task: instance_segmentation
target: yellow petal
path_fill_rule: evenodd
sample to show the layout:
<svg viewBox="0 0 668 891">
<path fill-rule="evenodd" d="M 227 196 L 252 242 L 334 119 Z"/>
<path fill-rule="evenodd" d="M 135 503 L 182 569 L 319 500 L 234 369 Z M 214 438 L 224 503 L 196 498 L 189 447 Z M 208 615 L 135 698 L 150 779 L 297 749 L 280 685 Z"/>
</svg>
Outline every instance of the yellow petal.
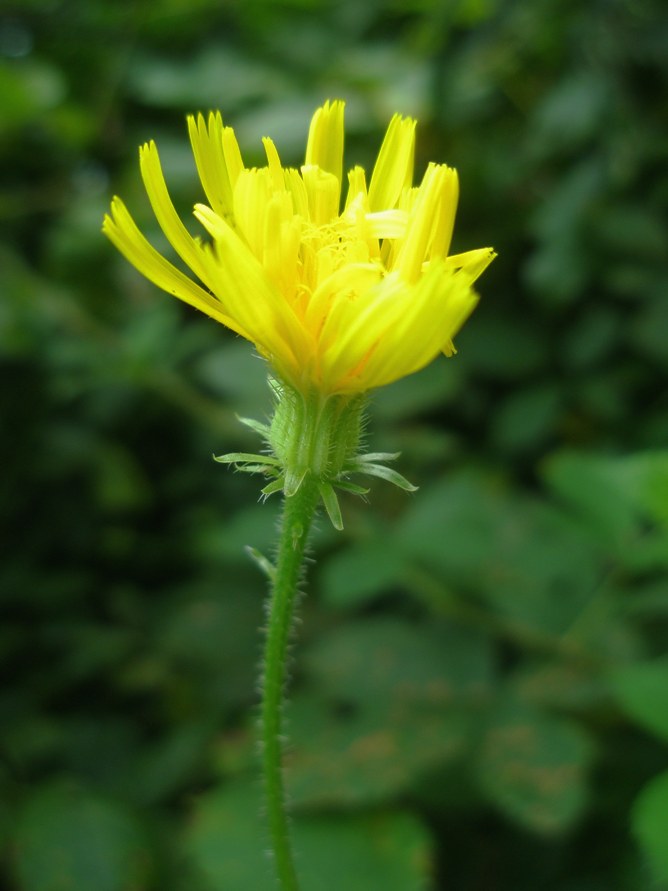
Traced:
<svg viewBox="0 0 668 891">
<path fill-rule="evenodd" d="M 222 133 L 222 144 L 226 167 L 229 175 L 231 186 L 233 192 L 238 177 L 245 168 L 234 130 L 230 127 L 224 127 Z"/>
<path fill-rule="evenodd" d="M 373 283 L 371 287 L 356 295 L 355 299 L 338 299 L 331 306 L 323 325 L 319 340 L 320 370 L 323 388 L 331 393 L 349 387 L 353 373 L 358 373 L 373 351 L 378 348 L 387 330 L 398 321 L 401 314 L 401 296 L 407 294 L 408 288 L 396 275 Z"/>
<path fill-rule="evenodd" d="M 273 141 L 263 139 L 268 165 L 259 169 L 245 169 L 235 134 L 217 113 L 187 119 L 195 161 L 209 205 L 197 204 L 194 214 L 214 242 L 206 246 L 191 236 L 179 218 L 170 199 L 154 143 L 142 147 L 140 157 L 142 177 L 158 222 L 177 253 L 206 286 L 200 287 L 160 255 L 143 237 L 120 201 L 115 200 L 103 227 L 107 235 L 129 260 L 152 281 L 250 339 L 273 366 L 278 378 L 302 391 L 354 393 L 382 385 L 421 368 L 441 352 L 454 353 L 453 338 L 478 299 L 470 286 L 495 255 L 489 247 L 448 258 L 459 192 L 457 173 L 444 165 L 430 164 L 419 188 L 412 188 L 416 121 L 395 114 L 385 134 L 368 188 L 363 168 L 350 170 L 345 208 L 341 213 L 341 183 L 343 167 L 344 102 L 326 102 L 314 115 L 310 126 L 304 166 L 300 170 L 284 169 Z"/>
<path fill-rule="evenodd" d="M 305 157 L 305 166 L 317 166 L 336 177 L 340 193 L 342 179 L 344 134 L 344 103 L 340 99 L 333 102 L 328 101 L 313 114 L 310 126 Z"/>
<path fill-rule="evenodd" d="M 429 252 L 430 258 L 445 258 L 449 250 L 453 232 L 459 194 L 459 185 L 457 171 L 448 167 L 444 167 L 444 174 L 438 206 L 434 216 L 432 237 Z"/>
<path fill-rule="evenodd" d="M 201 113 L 196 117 L 188 116 L 187 121 L 192 149 L 201 182 L 210 205 L 219 214 L 231 219 L 233 215 L 232 188 L 223 150 L 222 141 L 223 123 L 221 113 L 209 113 L 208 124 Z"/>
<path fill-rule="evenodd" d="M 308 197 L 305 185 L 299 171 L 289 168 L 284 170 L 285 187 L 292 197 L 293 209 L 294 213 L 299 215 L 305 220 L 309 218 Z"/>
<path fill-rule="evenodd" d="M 285 298 L 293 299 L 297 284 L 297 266 L 301 228 L 299 218 L 293 217 L 291 196 L 286 190 L 274 194 L 267 205 L 265 217 L 264 249 L 262 264 L 270 280 L 281 291 Z"/>
<path fill-rule="evenodd" d="M 334 272 L 319 285 L 310 298 L 304 319 L 306 327 L 311 331 L 319 335 L 325 318 L 329 315 L 332 304 L 336 301 L 347 301 L 354 302 L 360 293 L 367 292 L 380 281 L 382 272 L 377 264 L 349 263 Z"/>
<path fill-rule="evenodd" d="M 346 209 L 355 201 L 362 199 L 364 205 L 368 205 L 367 195 L 366 176 L 365 171 L 361 166 L 357 166 L 348 171 L 348 190 L 345 205 Z"/>
<path fill-rule="evenodd" d="M 389 125 L 376 162 L 369 187 L 369 207 L 372 212 L 386 210 L 395 207 L 403 189 L 410 187 L 413 174 L 415 131 L 416 120 L 394 115 Z"/>
<path fill-rule="evenodd" d="M 179 218 L 169 196 L 163 174 L 156 145 L 152 142 L 140 148 L 140 167 L 144 183 L 152 208 L 163 231 L 175 250 L 184 261 L 207 286 L 209 286 L 201 257 L 202 247 L 190 234 Z"/>
<path fill-rule="evenodd" d="M 353 351 L 348 348 L 351 340 L 356 341 L 358 347 L 355 351 L 359 356 L 360 346 L 366 349 L 366 355 L 356 366 L 351 363 L 349 375 L 340 379 L 338 386 L 351 391 L 379 387 L 419 370 L 433 360 L 443 348 L 445 342 L 457 332 L 476 304 L 478 298 L 471 289 L 454 275 L 446 273 L 442 264 L 434 264 L 415 287 L 407 288 L 398 277 L 388 277 L 371 302 L 358 316 L 348 330 L 342 332 L 337 345 L 342 353 L 353 359 Z"/>
<path fill-rule="evenodd" d="M 246 169 L 241 172 L 235 185 L 234 192 L 235 219 L 239 230 L 257 258 L 261 260 L 264 249 L 265 225 L 265 216 L 266 208 L 271 196 L 271 181 L 269 171 L 264 169 Z"/>
<path fill-rule="evenodd" d="M 245 329 L 224 312 L 223 306 L 214 298 L 165 259 L 147 240 L 140 231 L 120 198 L 114 197 L 111 206 L 111 216 L 105 215 L 103 226 L 103 232 L 126 258 L 138 271 L 157 286 L 208 315 L 245 338 L 251 340 Z"/>
<path fill-rule="evenodd" d="M 272 187 L 275 191 L 283 190 L 285 187 L 283 170 L 277 150 L 272 140 L 266 137 L 262 141 L 266 152 Z"/>
<path fill-rule="evenodd" d="M 221 226 L 217 229 L 214 244 L 204 249 L 203 253 L 208 277 L 230 316 L 249 333 L 250 337 L 262 352 L 270 358 L 276 369 L 287 375 L 289 380 L 295 380 L 301 360 L 311 354 L 311 343 L 298 318 L 289 304 L 278 290 L 271 285 L 261 264 L 235 232 L 220 219 Z"/>
<path fill-rule="evenodd" d="M 386 239 L 396 239 L 405 237 L 409 218 L 407 214 L 403 211 L 399 210 L 390 210 L 380 212 L 367 214 L 365 218 L 369 228 L 368 230 L 370 235 L 375 238 Z"/>
<path fill-rule="evenodd" d="M 303 166 L 302 174 L 308 198 L 309 216 L 312 223 L 317 226 L 325 226 L 339 215 L 339 183 L 333 175 L 316 166 Z"/>
<path fill-rule="evenodd" d="M 409 283 L 415 283 L 419 278 L 430 247 L 434 230 L 434 222 L 438 214 L 445 185 L 448 178 L 447 168 L 440 165 L 429 164 L 421 185 L 410 216 L 406 237 L 402 243 L 396 263 L 396 267 L 404 280 Z"/>
<path fill-rule="evenodd" d="M 206 205 L 200 204 L 196 204 L 194 208 L 194 216 L 214 239 L 223 237 L 230 225 L 223 217 Z"/>
<path fill-rule="evenodd" d="M 446 261 L 446 268 L 453 270 L 458 270 L 460 275 L 467 280 L 468 283 L 473 283 L 482 273 L 497 255 L 492 247 L 481 248 L 448 257 Z"/>
</svg>

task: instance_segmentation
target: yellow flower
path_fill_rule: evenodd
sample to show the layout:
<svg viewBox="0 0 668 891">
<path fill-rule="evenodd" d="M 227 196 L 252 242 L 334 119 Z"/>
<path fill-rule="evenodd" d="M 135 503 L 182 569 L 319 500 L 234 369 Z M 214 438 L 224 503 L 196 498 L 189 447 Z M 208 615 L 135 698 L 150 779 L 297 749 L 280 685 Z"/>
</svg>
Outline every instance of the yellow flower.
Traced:
<svg viewBox="0 0 668 891">
<path fill-rule="evenodd" d="M 495 255 L 490 247 L 448 257 L 458 197 L 457 171 L 442 164 L 429 164 L 419 187 L 413 187 L 415 120 L 395 115 L 390 122 L 369 183 L 361 166 L 348 171 L 346 199 L 342 206 L 344 103 L 337 100 L 318 108 L 311 122 L 304 165 L 299 170 L 283 167 L 273 142 L 265 137 L 266 167 L 245 168 L 233 129 L 224 126 L 219 112 L 187 119 L 196 166 L 209 204 L 197 204 L 193 213 L 209 237 L 204 241 L 191 235 L 177 215 L 167 190 L 155 143 L 145 144 L 140 151 L 141 173 L 154 213 L 170 244 L 200 282 L 193 281 L 155 250 L 141 233 L 120 198 L 114 198 L 102 230 L 133 265 L 152 282 L 254 343 L 281 381 L 301 393 L 354 395 L 379 387 L 421 369 L 442 352 L 449 356 L 455 351 L 451 341 L 478 301 L 471 285 Z"/>
</svg>

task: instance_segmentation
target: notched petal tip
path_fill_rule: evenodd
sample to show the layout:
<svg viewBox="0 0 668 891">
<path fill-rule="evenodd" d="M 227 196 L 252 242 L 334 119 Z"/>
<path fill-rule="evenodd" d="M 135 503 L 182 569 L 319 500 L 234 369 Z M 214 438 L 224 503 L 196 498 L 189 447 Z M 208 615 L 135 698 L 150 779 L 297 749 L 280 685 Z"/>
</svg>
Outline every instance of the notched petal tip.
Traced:
<svg viewBox="0 0 668 891">
<path fill-rule="evenodd" d="M 119 204 L 122 204 L 122 200 L 117 196 L 113 196 L 110 205 L 110 212 L 104 214 L 102 223 L 101 230 L 105 235 L 108 235 L 111 229 L 116 226 L 116 222 L 115 218 Z"/>
<path fill-rule="evenodd" d="M 465 278 L 471 284 L 477 279 L 497 256 L 497 252 L 492 247 L 485 247 L 450 256 L 446 259 L 445 264 L 448 269 L 455 270 L 457 274 Z"/>
<path fill-rule="evenodd" d="M 343 162 L 344 130 L 344 111 L 345 103 L 341 100 L 327 100 L 314 114 L 310 124 L 305 157 L 305 166 L 317 166 L 336 177 L 340 190 L 342 178 Z"/>
<path fill-rule="evenodd" d="M 395 206 L 403 190 L 411 185 L 413 174 L 416 120 L 396 113 L 392 118 L 388 127 L 375 164 L 369 186 L 369 207 L 372 212 L 390 209 Z"/>
<path fill-rule="evenodd" d="M 158 151 L 156 142 L 153 139 L 142 144 L 139 148 L 140 165 L 146 161 L 152 155 L 158 156 Z"/>
</svg>

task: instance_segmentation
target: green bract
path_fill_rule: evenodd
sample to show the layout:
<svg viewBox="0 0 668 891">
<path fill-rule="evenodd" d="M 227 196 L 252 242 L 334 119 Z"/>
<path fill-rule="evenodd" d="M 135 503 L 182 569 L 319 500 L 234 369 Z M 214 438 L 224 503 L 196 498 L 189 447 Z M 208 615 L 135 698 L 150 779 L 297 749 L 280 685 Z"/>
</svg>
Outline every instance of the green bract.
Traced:
<svg viewBox="0 0 668 891">
<path fill-rule="evenodd" d="M 239 419 L 264 438 L 268 451 L 264 454 L 234 452 L 214 457 L 217 462 L 234 465 L 237 469 L 250 473 L 263 473 L 273 479 L 261 490 L 265 497 L 282 490 L 287 497 L 295 495 L 308 477 L 315 481 L 327 513 L 335 528 L 342 529 L 343 524 L 335 488 L 364 497 L 368 490 L 349 480 L 349 475 L 358 474 L 379 477 L 409 492 L 416 491 L 415 487 L 399 473 L 380 463 L 395 460 L 399 453 L 360 453 L 366 399 L 362 396 L 324 396 L 319 393 L 306 395 L 271 379 L 270 384 L 275 400 L 274 417 L 269 425 L 245 418 Z"/>
</svg>

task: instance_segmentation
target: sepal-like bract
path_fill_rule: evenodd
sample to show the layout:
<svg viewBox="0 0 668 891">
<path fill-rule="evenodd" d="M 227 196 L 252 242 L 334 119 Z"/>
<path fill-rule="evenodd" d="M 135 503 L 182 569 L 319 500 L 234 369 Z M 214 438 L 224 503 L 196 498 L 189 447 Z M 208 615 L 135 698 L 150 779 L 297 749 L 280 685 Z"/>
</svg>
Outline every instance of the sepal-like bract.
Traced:
<svg viewBox="0 0 668 891">
<path fill-rule="evenodd" d="M 417 489 L 398 472 L 380 462 L 396 460 L 400 453 L 360 453 L 364 420 L 364 400 L 358 396 L 324 396 L 318 393 L 305 395 L 271 378 L 269 382 L 274 398 L 274 415 L 269 425 L 245 418 L 239 420 L 264 438 L 268 454 L 235 452 L 215 457 L 218 462 L 233 465 L 239 472 L 260 473 L 273 479 L 260 491 L 265 498 L 281 490 L 288 499 L 297 493 L 307 478 L 315 481 L 328 517 L 336 529 L 343 529 L 343 522 L 336 489 L 365 498 L 369 490 L 348 479 L 351 474 L 363 474 L 383 479 L 411 493 Z"/>
</svg>

